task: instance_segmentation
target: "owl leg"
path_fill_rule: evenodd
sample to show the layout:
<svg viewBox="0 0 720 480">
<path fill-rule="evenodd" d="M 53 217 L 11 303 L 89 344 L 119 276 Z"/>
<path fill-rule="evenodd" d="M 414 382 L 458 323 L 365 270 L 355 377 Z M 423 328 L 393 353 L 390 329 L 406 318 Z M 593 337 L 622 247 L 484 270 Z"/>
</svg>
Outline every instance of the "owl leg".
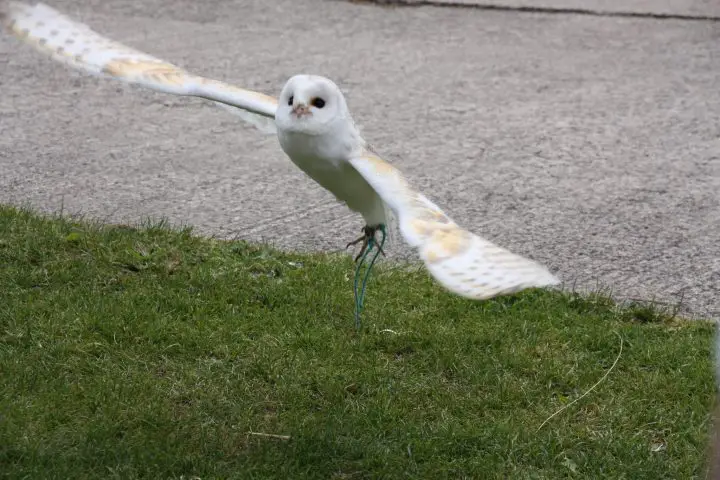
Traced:
<svg viewBox="0 0 720 480">
<path fill-rule="evenodd" d="M 375 234 L 384 227 L 382 225 L 370 226 L 367 225 L 362 228 L 363 235 L 355 240 L 350 242 L 346 245 L 346 249 L 358 243 L 362 242 L 361 250 L 354 259 L 355 263 L 363 255 L 368 248 L 371 248 L 376 245 L 378 249 L 385 257 L 385 253 L 380 244 L 376 241 Z"/>
</svg>

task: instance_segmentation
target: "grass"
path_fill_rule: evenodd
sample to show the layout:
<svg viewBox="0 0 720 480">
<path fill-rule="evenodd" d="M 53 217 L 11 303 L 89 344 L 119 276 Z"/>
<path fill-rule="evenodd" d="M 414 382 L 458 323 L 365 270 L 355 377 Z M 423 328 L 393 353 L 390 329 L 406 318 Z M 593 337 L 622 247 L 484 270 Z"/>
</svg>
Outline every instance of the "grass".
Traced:
<svg viewBox="0 0 720 480">
<path fill-rule="evenodd" d="M 714 328 L 707 322 L 686 322 L 642 305 L 620 308 L 604 297 L 536 290 L 483 302 L 466 301 L 443 291 L 425 273 L 381 268 L 370 283 L 362 331 L 355 332 L 352 315 L 352 262 L 347 256 L 291 254 L 252 244 L 205 239 L 157 225 L 140 228 L 102 226 L 43 216 L 0 206 L 0 478 L 245 478 L 545 478 L 682 479 L 703 478 L 714 389 L 710 351 Z M 556 410 L 578 398 L 608 370 L 619 353 L 619 336 L 625 341 L 617 366 L 593 392 L 536 430 Z M 286 435 L 289 439 L 254 435 L 247 432 Z"/>
</svg>

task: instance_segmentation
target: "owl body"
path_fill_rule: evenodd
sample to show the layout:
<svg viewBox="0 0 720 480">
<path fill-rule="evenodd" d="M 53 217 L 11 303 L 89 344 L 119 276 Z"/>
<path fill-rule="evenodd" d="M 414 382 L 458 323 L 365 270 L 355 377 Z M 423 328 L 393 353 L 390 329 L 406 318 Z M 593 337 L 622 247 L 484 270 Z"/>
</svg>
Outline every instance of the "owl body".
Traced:
<svg viewBox="0 0 720 480">
<path fill-rule="evenodd" d="M 334 83 L 324 77 L 300 74 L 289 79 L 282 91 L 275 119 L 280 146 L 293 163 L 352 210 L 361 214 L 369 227 L 387 224 L 386 208 L 381 198 L 368 182 L 352 165 L 348 160 L 363 155 L 365 144 L 349 113 L 345 100 Z M 312 106 L 318 99 L 322 100 L 322 107 Z"/>
<path fill-rule="evenodd" d="M 334 195 L 336 199 L 344 203 L 352 210 L 361 214 L 368 226 L 376 226 L 388 223 L 385 214 L 385 208 L 383 202 L 377 193 L 350 163 L 342 159 L 326 159 L 318 156 L 288 155 L 292 162 L 321 186 Z"/>
</svg>

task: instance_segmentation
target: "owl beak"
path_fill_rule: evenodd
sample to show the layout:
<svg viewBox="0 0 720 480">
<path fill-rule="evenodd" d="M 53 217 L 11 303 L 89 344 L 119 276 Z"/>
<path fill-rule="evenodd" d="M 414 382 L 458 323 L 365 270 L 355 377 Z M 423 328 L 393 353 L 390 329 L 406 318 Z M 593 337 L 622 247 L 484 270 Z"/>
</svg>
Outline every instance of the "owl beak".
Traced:
<svg viewBox="0 0 720 480">
<path fill-rule="evenodd" d="M 300 103 L 299 103 L 293 107 L 292 112 L 295 116 L 299 118 L 306 115 L 311 115 L 310 109 L 307 105 Z"/>
</svg>

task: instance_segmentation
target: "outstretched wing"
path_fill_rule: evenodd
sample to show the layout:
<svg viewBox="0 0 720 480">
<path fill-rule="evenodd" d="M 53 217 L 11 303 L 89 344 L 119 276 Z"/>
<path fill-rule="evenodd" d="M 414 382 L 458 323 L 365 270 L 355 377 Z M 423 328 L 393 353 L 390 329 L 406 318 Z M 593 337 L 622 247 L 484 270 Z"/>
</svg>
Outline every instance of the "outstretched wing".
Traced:
<svg viewBox="0 0 720 480">
<path fill-rule="evenodd" d="M 263 94 L 192 74 L 174 65 L 104 37 L 90 29 L 87 25 L 77 22 L 44 4 L 29 5 L 17 2 L 0 0 L 0 24 L 5 30 L 54 59 L 77 69 L 96 75 L 108 77 L 162 92 L 176 95 L 201 97 L 229 107 L 245 120 L 265 131 L 274 131 L 274 118 L 277 107 L 277 99 Z"/>
<path fill-rule="evenodd" d="M 412 189 L 406 180 L 397 169 L 374 154 L 367 153 L 363 156 L 354 158 L 349 161 L 397 215 L 401 234 L 409 244 L 417 248 L 422 259 L 433 277 L 449 290 L 464 297 L 482 299 L 515 292 L 532 287 L 544 287 L 561 283 L 546 268 L 533 261 L 513 253 L 458 226 L 436 205 L 424 196 Z"/>
</svg>

